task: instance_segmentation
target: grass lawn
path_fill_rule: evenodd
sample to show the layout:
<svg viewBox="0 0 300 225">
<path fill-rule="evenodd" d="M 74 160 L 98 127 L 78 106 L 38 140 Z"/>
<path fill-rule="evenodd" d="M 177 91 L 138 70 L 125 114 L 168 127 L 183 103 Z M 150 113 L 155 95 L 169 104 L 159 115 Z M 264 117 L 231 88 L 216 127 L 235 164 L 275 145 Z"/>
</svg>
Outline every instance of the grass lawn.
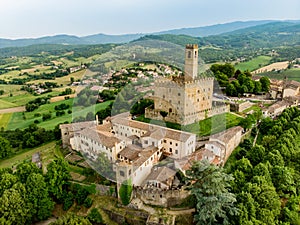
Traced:
<svg viewBox="0 0 300 225">
<path fill-rule="evenodd" d="M 11 113 L 7 113 L 5 114 L 0 114 L 0 128 L 4 127 L 2 128 L 6 129 L 9 122 L 11 118 L 12 114 Z"/>
<path fill-rule="evenodd" d="M 13 130 L 18 128 L 23 129 L 34 123 L 35 120 L 39 120 L 38 126 L 47 129 L 52 129 L 58 124 L 66 122 L 71 122 L 73 118 L 79 117 L 81 116 L 85 117 L 88 112 L 91 112 L 95 113 L 100 110 L 105 108 L 109 105 L 111 101 L 108 101 L 103 103 L 97 104 L 88 107 L 74 106 L 73 108 L 73 99 L 69 99 L 61 101 L 43 105 L 36 110 L 32 112 L 25 112 L 24 114 L 21 112 L 13 113 L 12 117 L 7 127 L 8 130 Z M 72 115 L 67 113 L 68 109 L 64 110 L 66 114 L 62 116 L 56 117 L 55 106 L 62 104 L 63 103 L 69 105 L 72 111 Z M 53 118 L 45 121 L 42 121 L 42 113 L 51 113 Z M 39 113 L 41 115 L 35 115 Z"/>
<path fill-rule="evenodd" d="M 33 96 L 32 94 L 28 94 L 30 93 L 24 91 L 23 93 L 22 91 L 22 95 L 20 91 L 17 95 L 16 95 L 1 98 L 1 100 L 8 102 L 10 102 L 10 103 L 15 105 L 16 106 L 22 106 L 26 104 L 28 102 L 38 97 L 41 97 L 39 96 Z"/>
<path fill-rule="evenodd" d="M 199 136 L 207 136 L 211 134 L 217 133 L 234 126 L 238 125 L 242 119 L 242 118 L 234 114 L 230 113 L 223 113 L 225 114 L 216 115 L 196 123 L 191 124 L 184 126 L 182 126 L 178 124 L 167 122 L 160 121 L 156 120 L 152 120 L 145 118 L 144 119 L 144 114 L 137 118 L 137 120 L 142 121 L 148 123 L 152 122 L 151 123 L 163 126 L 174 129 L 181 130 L 197 134 Z"/>
<path fill-rule="evenodd" d="M 281 72 L 275 72 L 277 71 L 263 73 L 259 74 L 259 75 L 268 77 L 272 79 L 277 79 L 282 80 L 286 77 L 290 80 L 294 80 L 300 82 L 300 68 L 294 68 L 292 69 L 288 69 Z"/>
<path fill-rule="evenodd" d="M 0 90 L 4 90 L 4 94 L 0 96 L 0 98 L 9 96 L 10 93 L 14 95 L 23 94 L 24 92 L 25 91 L 20 91 L 20 90 L 22 86 L 23 85 L 19 85 L 5 84 L 0 84 Z"/>
<path fill-rule="evenodd" d="M 0 168 L 4 168 L 8 167 L 11 168 L 19 164 L 25 160 L 31 160 L 31 158 L 34 153 L 41 152 L 42 158 L 43 160 L 43 155 L 51 154 L 53 158 L 54 154 L 53 154 L 55 147 L 56 149 L 56 144 L 55 142 L 51 142 L 36 148 L 28 150 L 25 150 L 10 158 L 3 160 L 0 161 Z"/>
<path fill-rule="evenodd" d="M 55 80 L 50 80 L 42 79 L 26 82 L 29 84 L 35 84 L 40 83 L 49 82 L 49 81 L 57 83 L 59 85 L 68 86 L 66 85 L 70 84 L 70 78 L 73 77 L 75 81 L 78 80 L 82 80 L 84 78 L 86 70 L 84 69 L 70 74 L 66 76 L 60 77 L 55 78 Z"/>
<path fill-rule="evenodd" d="M 253 71 L 259 68 L 269 64 L 272 57 L 268 56 L 259 56 L 249 61 L 240 63 L 236 65 L 235 64 L 235 68 L 240 70 L 243 71 L 247 70 L 252 71 Z"/>
<path fill-rule="evenodd" d="M 0 99 L 0 109 L 3 109 L 15 107 L 18 105 L 14 103 L 13 103 Z"/>
<path fill-rule="evenodd" d="M 184 130 L 193 133 L 197 134 L 199 136 L 206 136 L 220 132 L 231 127 L 236 126 L 239 124 L 242 119 L 242 118 L 236 115 L 229 113 L 225 113 L 217 115 L 214 116 L 201 121 L 198 123 L 191 124 L 184 127 Z"/>
</svg>

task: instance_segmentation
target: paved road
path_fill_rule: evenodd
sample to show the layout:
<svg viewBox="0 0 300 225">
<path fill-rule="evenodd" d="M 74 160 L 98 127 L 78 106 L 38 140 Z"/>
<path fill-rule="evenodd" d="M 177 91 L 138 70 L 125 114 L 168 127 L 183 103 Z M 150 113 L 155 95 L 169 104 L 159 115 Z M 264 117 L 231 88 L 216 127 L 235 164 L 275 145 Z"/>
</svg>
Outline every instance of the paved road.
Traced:
<svg viewBox="0 0 300 225">
<path fill-rule="evenodd" d="M 10 113 L 19 112 L 24 112 L 26 111 L 25 106 L 20 106 L 18 107 L 3 109 L 0 110 L 0 114 Z"/>
</svg>

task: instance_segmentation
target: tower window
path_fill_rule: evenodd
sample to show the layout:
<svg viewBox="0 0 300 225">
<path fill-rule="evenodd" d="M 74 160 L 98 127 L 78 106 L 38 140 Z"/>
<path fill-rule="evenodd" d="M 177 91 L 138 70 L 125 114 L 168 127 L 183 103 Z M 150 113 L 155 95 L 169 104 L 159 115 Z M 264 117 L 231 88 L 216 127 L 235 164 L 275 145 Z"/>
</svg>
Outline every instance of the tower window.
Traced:
<svg viewBox="0 0 300 225">
<path fill-rule="evenodd" d="M 188 51 L 188 58 L 191 58 L 191 51 Z"/>
<path fill-rule="evenodd" d="M 195 59 L 197 56 L 197 51 L 195 51 Z"/>
</svg>

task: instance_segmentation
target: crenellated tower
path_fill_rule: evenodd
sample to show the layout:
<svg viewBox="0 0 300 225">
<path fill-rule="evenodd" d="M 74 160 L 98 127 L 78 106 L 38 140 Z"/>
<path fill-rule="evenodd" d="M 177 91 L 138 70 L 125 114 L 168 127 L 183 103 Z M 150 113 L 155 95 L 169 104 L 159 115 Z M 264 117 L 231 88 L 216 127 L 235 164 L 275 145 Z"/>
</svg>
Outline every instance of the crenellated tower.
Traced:
<svg viewBox="0 0 300 225">
<path fill-rule="evenodd" d="M 194 44 L 188 44 L 185 49 L 185 61 L 184 76 L 174 76 L 155 81 L 153 97 L 151 97 L 154 101 L 154 106 L 146 108 L 145 113 L 145 117 L 150 119 L 163 120 L 180 124 L 185 125 L 197 122 L 215 114 L 215 110 L 212 103 L 213 95 L 213 82 L 214 78 L 210 77 L 202 78 L 198 77 L 198 45 Z M 216 113 L 222 113 L 229 109 L 224 109 Z M 162 117 L 165 113 L 166 116 Z"/>
<path fill-rule="evenodd" d="M 187 80 L 191 80 L 188 78 L 196 79 L 198 75 L 198 45 L 196 44 L 187 44 L 185 50 L 185 68 L 184 75 Z"/>
</svg>

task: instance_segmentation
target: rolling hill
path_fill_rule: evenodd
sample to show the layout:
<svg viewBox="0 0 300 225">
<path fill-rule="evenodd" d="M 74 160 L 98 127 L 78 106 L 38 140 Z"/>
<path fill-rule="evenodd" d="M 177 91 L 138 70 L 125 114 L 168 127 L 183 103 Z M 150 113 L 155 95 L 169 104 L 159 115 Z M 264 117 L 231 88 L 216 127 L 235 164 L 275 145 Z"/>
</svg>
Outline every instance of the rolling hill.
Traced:
<svg viewBox="0 0 300 225">
<path fill-rule="evenodd" d="M 200 27 L 188 28 L 176 29 L 146 34 L 141 33 L 137 34 L 112 35 L 102 34 L 98 34 L 80 37 L 72 35 L 65 35 L 67 34 L 59 35 L 42 37 L 38 38 L 20 39 L 13 40 L 11 39 L 0 39 L 0 48 L 13 47 L 20 47 L 32 45 L 43 44 L 75 45 L 89 45 L 94 44 L 117 43 L 127 43 L 147 35 L 162 35 L 166 34 L 175 35 L 186 35 L 194 37 L 205 37 L 213 35 L 218 35 L 226 33 L 233 32 L 245 29 L 254 28 L 262 25 L 266 25 L 275 21 L 271 20 L 264 20 L 260 21 L 244 21 L 246 22 L 238 21 L 229 23 Z M 279 22 L 285 24 L 292 24 L 299 23 L 299 21 L 292 21 L 288 22 Z"/>
</svg>

